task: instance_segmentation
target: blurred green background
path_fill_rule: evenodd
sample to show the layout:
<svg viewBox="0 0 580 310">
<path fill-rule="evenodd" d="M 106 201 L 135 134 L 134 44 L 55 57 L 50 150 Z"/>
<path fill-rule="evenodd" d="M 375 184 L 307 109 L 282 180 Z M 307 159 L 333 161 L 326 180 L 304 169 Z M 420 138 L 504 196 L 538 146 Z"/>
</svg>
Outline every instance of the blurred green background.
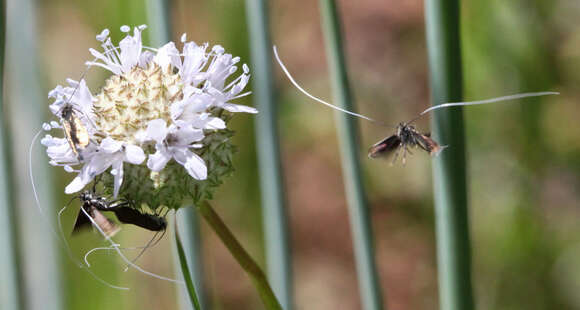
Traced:
<svg viewBox="0 0 580 310">
<path fill-rule="evenodd" d="M 580 309 L 580 96 L 580 3 L 575 0 L 474 0 L 462 2 L 462 38 L 465 100 L 476 100 L 523 92 L 558 90 L 562 95 L 500 104 L 465 108 L 471 229 L 475 298 L 478 309 Z M 360 309 L 350 232 L 332 111 L 307 99 L 294 89 L 275 66 L 278 79 L 281 140 L 289 214 L 296 309 Z M 423 1 L 411 1 L 339 1 L 343 22 L 350 79 L 359 112 L 391 124 L 410 119 L 429 105 Z M 378 267 L 389 309 L 434 309 L 438 306 L 430 157 L 418 150 L 404 165 L 362 157 L 371 205 Z M 22 26 L 23 20 L 8 16 L 9 28 L 22 30 L 22 36 L 35 36 L 36 48 L 22 52 L 37 54 L 36 69 L 41 92 L 38 102 L 29 103 L 49 117 L 45 93 L 68 78 L 78 79 L 85 69 L 83 62 L 91 59 L 87 49 L 99 46 L 93 37 L 104 28 L 110 28 L 113 38 L 121 38 L 120 25 L 147 24 L 144 1 L 59 1 L 28 2 L 36 24 Z M 44 279 L 39 282 L 61 288 L 64 309 L 178 309 L 177 286 L 130 270 L 114 255 L 103 251 L 90 257 L 94 272 L 106 280 L 132 289 L 124 292 L 106 287 L 73 264 L 61 251 L 56 274 L 62 274 L 61 282 Z M 272 39 L 289 68 L 304 87 L 321 98 L 331 98 L 317 1 L 270 1 Z M 217 193 L 214 206 L 253 257 L 263 263 L 263 238 L 252 115 L 237 115 L 232 123 L 239 152 L 236 157 L 236 172 Z M 227 51 L 249 62 L 248 37 L 243 1 L 212 0 L 200 1 L 173 0 L 170 12 L 174 41 L 185 31 L 189 40 L 223 45 Z M 209 228 L 202 226 L 205 283 L 212 309 L 261 309 L 261 303 L 248 278 Z M 139 262 L 146 270 L 169 276 L 176 274 L 170 232 L 159 245 L 146 252 Z M 30 200 L 19 200 L 20 238 L 24 240 L 35 231 L 28 226 L 42 218 Z M 40 123 L 27 124 L 32 135 L 13 139 L 16 177 L 26 180 L 26 164 L 22 154 Z M 88 249 L 103 245 L 101 238 L 90 231 L 69 239 L 74 255 L 81 258 Z M 58 208 L 50 211 L 54 215 L 70 198 L 61 194 L 71 177 L 58 168 L 49 167 Z M 367 146 L 392 133 L 391 129 L 360 121 L 362 144 Z M 125 246 L 144 245 L 153 234 L 125 226 L 118 239 Z M 12 99 L 27 89 L 10 78 L 15 66 L 6 72 L 6 109 L 17 111 Z M 21 266 L 27 271 L 44 253 L 23 247 Z M 106 75 L 95 68 L 87 76 L 94 93 Z M 77 209 L 77 202 L 63 216 L 64 233 L 69 231 Z M 16 191 L 21 197 L 33 195 L 28 183 L 21 181 Z M 27 121 L 16 116 L 9 120 L 14 131 Z M 18 43 L 7 37 L 7 63 L 11 63 L 11 47 Z M 428 116 L 417 123 L 418 128 L 428 132 Z M 8 0 L 8 14 L 21 2 Z M 25 278 L 35 281 L 34 271 L 28 271 Z M 251 97 L 237 102 L 251 105 Z M 42 160 L 36 166 L 48 165 Z"/>
</svg>

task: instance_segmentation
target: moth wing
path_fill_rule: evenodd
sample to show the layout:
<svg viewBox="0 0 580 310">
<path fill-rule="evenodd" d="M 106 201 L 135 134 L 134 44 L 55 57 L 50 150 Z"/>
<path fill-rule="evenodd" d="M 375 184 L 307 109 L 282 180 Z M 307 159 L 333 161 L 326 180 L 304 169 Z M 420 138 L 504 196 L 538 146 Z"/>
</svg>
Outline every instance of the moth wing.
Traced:
<svg viewBox="0 0 580 310">
<path fill-rule="evenodd" d="M 76 142 L 77 146 L 79 146 L 83 148 L 87 146 L 89 143 L 89 136 L 88 132 L 86 128 L 79 118 L 75 117 L 74 118 L 75 130 L 74 134 L 76 137 Z"/>
<path fill-rule="evenodd" d="M 92 215 L 95 222 L 107 237 L 113 237 L 116 233 L 120 231 L 120 227 L 118 226 L 111 220 L 105 216 L 100 212 L 98 210 L 94 209 Z"/>
<path fill-rule="evenodd" d="M 86 227 L 89 227 L 91 224 L 91 222 L 82 210 L 79 210 L 73 229 L 72 233 L 74 234 L 79 232 L 81 230 Z"/>
<path fill-rule="evenodd" d="M 74 131 L 73 125 L 72 127 L 71 122 L 64 120 L 62 123 L 65 136 L 66 140 L 68 141 L 69 145 L 74 153 L 76 154 L 74 155 L 78 155 L 78 152 L 76 144 L 73 129 Z"/>
<path fill-rule="evenodd" d="M 416 135 L 416 139 L 418 143 L 419 146 L 423 149 L 428 152 L 433 156 L 437 156 L 446 146 L 440 146 L 437 142 L 430 138 L 430 133 L 422 134 L 417 133 Z"/>
<path fill-rule="evenodd" d="M 370 158 L 374 158 L 385 155 L 388 155 L 398 148 L 400 146 L 401 142 L 400 138 L 396 135 L 393 135 L 380 141 L 376 143 L 369 148 L 368 155 Z"/>
<path fill-rule="evenodd" d="M 132 208 L 128 207 L 119 207 L 112 210 L 115 214 L 120 222 L 127 224 L 132 224 L 143 228 L 148 230 L 155 231 L 160 231 L 166 229 L 166 223 L 164 219 L 160 217 L 148 214 L 142 213 Z"/>
<path fill-rule="evenodd" d="M 116 233 L 120 231 L 120 227 L 111 220 L 105 216 L 95 208 L 91 206 L 91 210 L 88 213 L 103 232 L 107 238 L 113 237 Z M 91 226 L 92 222 L 82 210 L 78 214 L 75 224 L 73 228 L 73 234 L 78 232 L 83 228 Z"/>
</svg>

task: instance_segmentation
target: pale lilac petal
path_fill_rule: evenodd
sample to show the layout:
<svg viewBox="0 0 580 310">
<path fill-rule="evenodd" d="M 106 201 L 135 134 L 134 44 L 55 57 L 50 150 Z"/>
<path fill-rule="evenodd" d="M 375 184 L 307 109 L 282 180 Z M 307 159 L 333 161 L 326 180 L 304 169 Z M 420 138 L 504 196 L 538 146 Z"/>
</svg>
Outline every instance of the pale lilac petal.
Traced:
<svg viewBox="0 0 580 310">
<path fill-rule="evenodd" d="M 179 54 L 179 52 L 175 46 L 174 42 L 170 42 L 158 49 L 157 54 L 154 58 L 154 60 L 161 68 L 165 70 L 166 69 L 171 65 L 173 60 L 175 56 Z"/>
<path fill-rule="evenodd" d="M 115 199 L 118 195 L 121 186 L 122 184 L 124 171 L 123 173 L 123 163 L 122 161 L 118 161 L 114 163 L 112 167 L 115 172 L 114 177 L 114 197 Z"/>
<path fill-rule="evenodd" d="M 119 42 L 119 46 L 121 50 L 120 55 L 120 59 L 122 67 L 123 72 L 128 72 L 132 68 L 137 65 L 140 57 L 141 49 L 141 41 L 139 35 L 138 37 L 139 31 L 135 28 L 135 37 L 127 36 Z"/>
<path fill-rule="evenodd" d="M 82 112 L 86 114 L 91 113 L 93 106 L 93 97 L 84 79 L 82 79 L 79 84 L 74 96 L 71 101 L 80 107 Z"/>
<path fill-rule="evenodd" d="M 160 151 L 158 150 L 157 152 L 149 156 L 147 163 L 147 167 L 153 171 L 160 171 L 164 168 L 171 158 L 171 155 L 165 152 Z"/>
<path fill-rule="evenodd" d="M 188 171 L 189 175 L 198 180 L 203 180 L 207 179 L 207 166 L 206 166 L 204 161 L 201 157 L 194 153 L 190 153 L 193 155 L 189 157 L 184 166 L 184 168 Z"/>
<path fill-rule="evenodd" d="M 115 140 L 109 137 L 108 137 L 104 139 L 103 139 L 100 145 L 100 147 L 104 152 L 109 153 L 113 153 L 117 152 L 122 149 L 123 143 Z"/>
<path fill-rule="evenodd" d="M 215 117 L 212 117 L 208 118 L 207 122 L 204 128 L 205 129 L 216 129 L 214 130 L 224 129 L 226 128 L 226 124 L 221 118 Z"/>
<path fill-rule="evenodd" d="M 179 143 L 183 146 L 188 145 L 194 142 L 201 141 L 205 136 L 202 129 L 194 129 L 194 128 L 190 126 L 185 129 L 178 131 L 176 134 L 178 138 Z"/>
<path fill-rule="evenodd" d="M 109 29 L 107 29 L 105 28 L 101 33 L 96 36 L 96 38 L 97 40 L 102 42 L 106 40 L 109 35 Z"/>
<path fill-rule="evenodd" d="M 155 54 L 150 51 L 143 51 L 140 56 L 139 59 L 138 63 L 141 68 L 146 68 L 150 62 L 154 59 L 155 55 Z"/>
<path fill-rule="evenodd" d="M 223 104 L 222 108 L 230 112 L 234 112 L 235 113 L 240 112 L 256 114 L 258 113 L 258 110 L 252 107 L 247 106 L 243 105 L 232 104 L 230 103 L 226 103 L 224 104 Z"/>
<path fill-rule="evenodd" d="M 165 120 L 161 119 L 157 119 L 149 121 L 147 129 L 147 136 L 150 140 L 154 140 L 158 143 L 160 143 L 166 138 L 168 131 Z"/>
<path fill-rule="evenodd" d="M 194 155 L 195 154 L 190 151 L 189 151 L 187 147 L 176 147 L 172 148 L 172 155 L 173 157 L 179 164 L 184 165 L 190 157 Z"/>
<path fill-rule="evenodd" d="M 184 98 L 184 99 L 173 103 L 170 107 L 170 111 L 171 117 L 174 120 L 178 119 L 183 113 L 184 111 L 186 106 L 190 103 L 191 99 L 189 98 Z"/>
<path fill-rule="evenodd" d="M 65 191 L 66 194 L 70 194 L 78 192 L 83 189 L 85 185 L 89 183 L 91 181 L 84 183 L 80 176 L 76 176 L 70 184 L 66 186 Z"/>
<path fill-rule="evenodd" d="M 143 150 L 143 149 L 138 146 L 134 145 L 127 145 L 125 148 L 125 160 L 130 163 L 135 164 L 140 164 L 145 160 L 146 156 Z"/>
</svg>

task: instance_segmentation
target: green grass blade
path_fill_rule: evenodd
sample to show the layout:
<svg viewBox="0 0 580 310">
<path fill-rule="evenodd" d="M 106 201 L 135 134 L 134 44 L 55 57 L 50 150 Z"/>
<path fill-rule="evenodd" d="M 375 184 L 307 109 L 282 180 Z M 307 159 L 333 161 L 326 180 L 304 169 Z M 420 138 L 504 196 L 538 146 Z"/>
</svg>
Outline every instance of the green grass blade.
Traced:
<svg viewBox="0 0 580 310">
<path fill-rule="evenodd" d="M 464 131 L 462 107 L 437 110 L 433 113 L 432 128 L 435 140 L 441 144 L 449 146 L 434 161 L 433 169 L 435 205 L 440 308 L 443 310 L 474 309 L 471 282 L 471 264 L 468 219 L 466 173 L 466 159 L 464 147 Z M 462 100 L 462 73 L 460 43 L 459 0 L 425 0 L 425 9 L 428 53 L 429 59 L 432 105 Z"/>
<path fill-rule="evenodd" d="M 179 237 L 179 234 L 176 223 L 175 232 L 175 241 L 180 264 L 184 280 L 186 284 L 188 295 L 190 298 L 191 303 L 196 310 L 200 310 L 201 308 L 193 282 L 185 254 L 181 241 Z"/>
<path fill-rule="evenodd" d="M 256 116 L 255 131 L 260 178 L 260 184 L 268 275 L 270 282 L 284 309 L 289 310 L 293 308 L 292 295 L 292 281 L 291 258 L 288 241 L 288 234 L 286 208 L 279 145 L 279 136 L 277 124 L 277 114 L 275 93 L 273 84 L 271 44 L 269 30 L 268 7 L 265 0 L 246 0 L 246 10 L 250 41 L 251 63 L 251 69 L 253 80 L 253 98 L 256 108 L 261 112 Z"/>
<path fill-rule="evenodd" d="M 55 222 L 54 193 L 47 157 L 37 142 L 32 153 L 33 170 L 38 193 L 44 210 L 43 215 L 36 209 L 28 174 L 28 147 L 32 138 L 41 127 L 42 122 L 46 120 L 45 114 L 47 101 L 46 92 L 41 85 L 41 71 L 37 54 L 41 49 L 38 43 L 36 9 L 36 2 L 29 0 L 8 0 L 6 10 L 7 15 L 6 32 L 6 77 L 8 87 L 6 91 L 10 109 L 10 120 L 13 145 L 14 162 L 15 182 L 18 203 L 16 207 L 20 221 L 20 246 L 22 250 L 21 262 L 23 270 L 25 308 L 32 309 L 60 310 L 64 308 L 62 285 L 63 281 L 60 265 L 60 252 L 57 245 L 58 241 L 51 232 L 56 226 Z"/>
<path fill-rule="evenodd" d="M 146 0 L 146 13 L 149 26 L 148 31 L 151 44 L 158 47 L 170 41 L 171 39 L 170 5 L 171 1 L 169 0 Z"/>
<path fill-rule="evenodd" d="M 203 270 L 202 247 L 202 242 L 199 216 L 196 209 L 192 205 L 179 210 L 176 214 L 176 227 L 180 227 L 180 233 L 182 244 L 186 254 L 188 265 L 190 268 L 190 275 L 194 285 L 197 290 L 199 303 L 203 309 L 210 309 L 203 284 L 204 275 Z M 185 297 L 186 293 L 181 295 Z M 187 307 L 183 309 L 188 309 Z"/>
<path fill-rule="evenodd" d="M 354 118 L 344 113 L 336 112 L 345 187 L 348 201 L 350 221 L 353 238 L 360 293 L 364 309 L 383 309 L 381 289 L 376 266 L 371 223 L 367 200 L 363 186 L 359 161 L 359 144 L 357 139 L 356 122 Z M 350 111 L 354 111 L 349 85 L 342 43 L 340 24 L 335 1 L 331 0 L 321 0 L 322 25 L 331 75 L 334 102 L 340 107 Z"/>
<path fill-rule="evenodd" d="M 0 307 L 7 309 L 20 309 L 23 307 L 22 296 L 22 291 L 21 266 L 19 260 L 18 233 L 18 220 L 16 216 L 16 207 L 14 199 L 14 181 L 12 171 L 12 158 L 9 147 L 11 140 L 8 134 L 9 129 L 6 122 L 7 116 L 4 110 L 3 94 L 4 94 L 3 84 L 4 76 L 4 60 L 6 17 L 5 13 L 6 7 L 5 0 L 0 5 L 0 107 L 0 254 L 0 283 L 2 283 L 2 288 L 0 291 Z"/>
</svg>

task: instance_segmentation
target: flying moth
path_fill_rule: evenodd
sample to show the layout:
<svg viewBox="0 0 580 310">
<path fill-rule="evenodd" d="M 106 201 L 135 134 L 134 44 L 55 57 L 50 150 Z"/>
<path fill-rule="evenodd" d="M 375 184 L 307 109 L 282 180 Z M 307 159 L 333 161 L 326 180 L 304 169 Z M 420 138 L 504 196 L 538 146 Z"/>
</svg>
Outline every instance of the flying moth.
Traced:
<svg viewBox="0 0 580 310">
<path fill-rule="evenodd" d="M 423 116 L 432 111 L 438 109 L 456 106 L 463 106 L 483 104 L 512 100 L 529 97 L 533 97 L 560 94 L 557 92 L 529 92 L 476 101 L 458 102 L 445 103 L 433 106 L 425 110 L 408 122 L 402 122 L 395 126 L 388 126 L 395 128 L 395 133 L 377 142 L 369 148 L 368 155 L 371 159 L 395 153 L 393 163 L 397 160 L 398 156 L 402 151 L 402 162 L 405 163 L 406 159 L 406 154 L 410 152 L 409 147 L 418 147 L 433 156 L 437 156 L 446 146 L 439 145 L 439 143 L 432 139 L 430 133 L 421 133 L 411 124 Z M 276 47 L 274 45 L 273 49 L 275 58 L 283 71 L 292 84 L 301 92 L 310 98 L 324 105 L 347 114 L 379 124 L 385 124 L 367 116 L 349 111 L 331 104 L 310 94 L 297 83 L 279 57 Z"/>
</svg>

